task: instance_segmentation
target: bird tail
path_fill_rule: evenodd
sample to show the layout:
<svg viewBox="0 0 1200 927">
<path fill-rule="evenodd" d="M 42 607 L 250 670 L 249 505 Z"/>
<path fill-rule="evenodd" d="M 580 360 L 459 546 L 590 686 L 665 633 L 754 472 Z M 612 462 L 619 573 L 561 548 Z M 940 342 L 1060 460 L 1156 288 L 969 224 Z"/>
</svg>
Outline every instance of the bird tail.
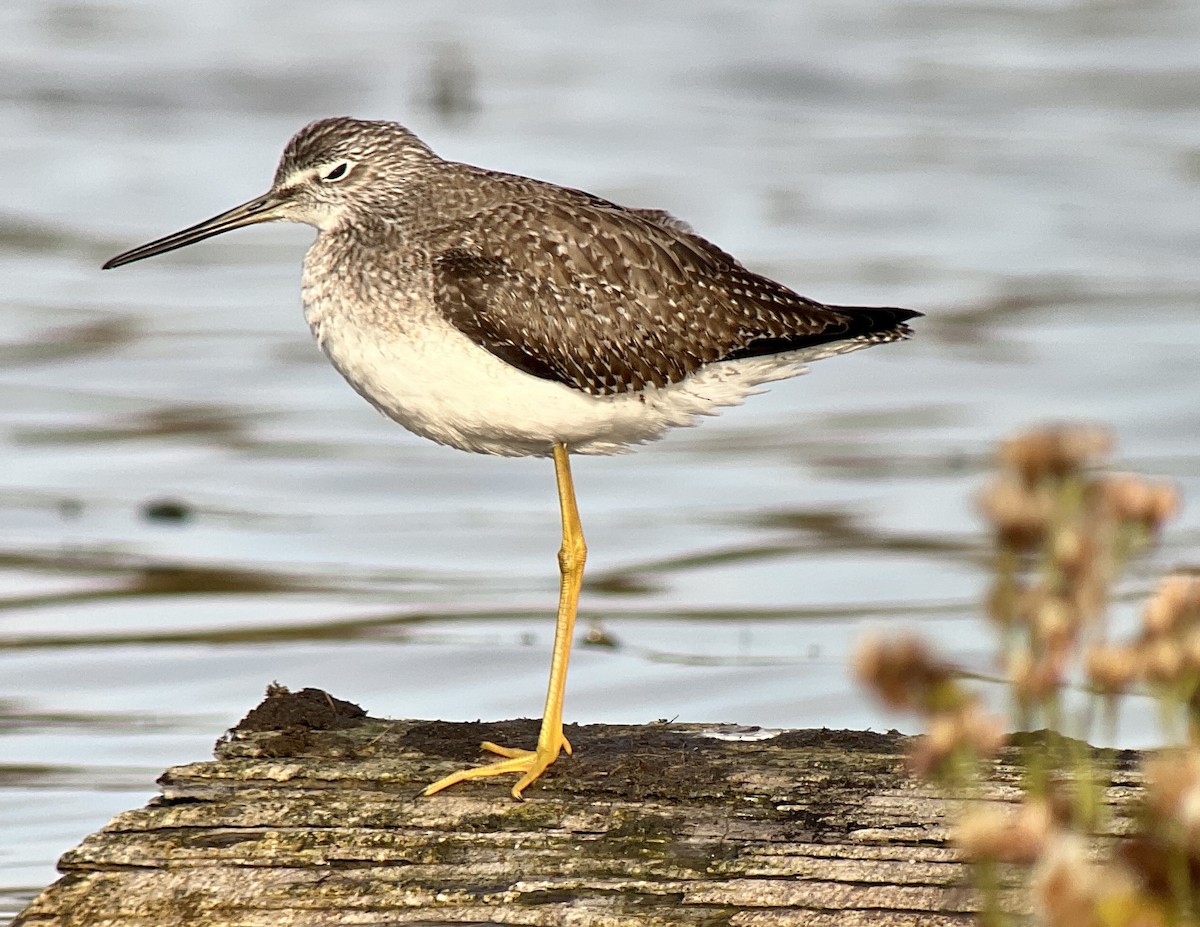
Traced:
<svg viewBox="0 0 1200 927">
<path fill-rule="evenodd" d="M 875 307 L 831 305 L 827 307 L 850 318 L 849 327 L 836 335 L 836 339 L 866 338 L 873 341 L 889 341 L 905 339 L 912 335 L 912 329 L 905 323 L 910 319 L 922 317 L 923 313 L 909 309 L 894 307 Z"/>
<path fill-rule="evenodd" d="M 906 324 L 907 320 L 922 316 L 918 311 L 895 307 L 872 307 L 823 305 L 824 309 L 837 314 L 839 318 L 820 331 L 798 335 L 757 339 L 721 359 L 728 360 L 794 352 L 805 352 L 804 362 L 860 349 L 868 346 L 907 339 L 913 334 L 912 329 Z"/>
</svg>

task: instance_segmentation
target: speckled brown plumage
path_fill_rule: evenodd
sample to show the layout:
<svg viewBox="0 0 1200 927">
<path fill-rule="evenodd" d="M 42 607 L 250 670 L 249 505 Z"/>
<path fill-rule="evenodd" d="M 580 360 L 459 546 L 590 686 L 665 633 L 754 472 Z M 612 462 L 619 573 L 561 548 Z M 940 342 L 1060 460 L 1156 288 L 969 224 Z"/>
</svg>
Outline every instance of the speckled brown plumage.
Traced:
<svg viewBox="0 0 1200 927">
<path fill-rule="evenodd" d="M 483 208 L 436 232 L 431 249 L 435 305 L 456 327 L 503 360 L 528 373 L 564 383 L 594 395 L 609 395 L 678 382 L 707 364 L 742 357 L 784 352 L 841 340 L 892 341 L 909 335 L 905 320 L 920 314 L 906 309 L 830 307 L 809 299 L 752 271 L 663 212 L 628 209 L 570 189 L 455 165 L 457 177 L 485 177 L 489 186 L 512 188 L 512 200 Z"/>
<path fill-rule="evenodd" d="M 513 367 L 599 397 L 677 383 L 706 365 L 725 360 L 790 351 L 832 342 L 872 343 L 899 340 L 911 334 L 904 321 L 920 314 L 906 309 L 826 306 L 754 272 L 662 210 L 626 208 L 579 190 L 442 160 L 402 127 L 378 124 L 390 141 L 387 157 L 403 159 L 406 184 L 402 208 L 384 200 L 394 195 L 394 182 L 377 192 L 381 199 L 375 215 L 389 217 L 386 233 L 404 245 L 403 263 L 414 281 L 432 280 L 431 305 L 464 334 Z M 361 122 L 334 119 L 317 122 L 296 136 L 285 153 L 277 177 L 285 177 L 329 156 L 342 140 L 362 146 Z M 377 152 L 357 150 L 346 148 L 369 171 Z"/>
<path fill-rule="evenodd" d="M 433 440 L 484 453 L 545 454 L 555 442 L 581 453 L 612 453 L 744 399 L 760 384 L 802 373 L 809 361 L 908 336 L 911 309 L 826 306 L 758 274 L 663 210 L 626 208 L 586 192 L 442 159 L 400 124 L 338 117 L 307 125 L 287 144 L 269 193 L 188 229 L 119 255 L 104 266 L 118 266 L 257 222 L 282 220 L 308 223 L 320 231 L 304 260 L 304 313 L 322 349 L 355 389 L 394 420 Z"/>
<path fill-rule="evenodd" d="M 449 247 L 434 254 L 435 305 L 453 324 L 482 346 L 524 372 L 565 383 L 594 395 L 607 395 L 678 382 L 707 364 L 735 358 L 788 351 L 851 338 L 890 341 L 905 337 L 910 330 L 902 323 L 917 313 L 901 309 L 832 308 L 805 298 L 769 279 L 751 272 L 697 236 L 648 220 L 644 215 L 609 204 L 584 203 L 550 187 L 550 196 L 530 209 L 493 209 L 475 216 L 471 229 L 447 234 Z"/>
</svg>

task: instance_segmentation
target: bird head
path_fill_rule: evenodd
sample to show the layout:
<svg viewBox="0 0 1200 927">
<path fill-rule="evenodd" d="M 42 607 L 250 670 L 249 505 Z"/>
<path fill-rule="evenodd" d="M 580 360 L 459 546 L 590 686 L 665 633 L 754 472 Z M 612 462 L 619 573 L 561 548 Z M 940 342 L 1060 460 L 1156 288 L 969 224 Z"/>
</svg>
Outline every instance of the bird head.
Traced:
<svg viewBox="0 0 1200 927">
<path fill-rule="evenodd" d="M 260 196 L 195 225 L 113 257 L 102 266 L 107 269 L 174 250 L 241 227 L 272 221 L 288 221 L 308 224 L 320 230 L 330 230 L 360 212 L 384 212 L 401 207 L 412 187 L 439 158 L 422 141 L 398 123 L 336 117 L 313 122 L 296 134 L 286 146 L 270 189 Z"/>
</svg>

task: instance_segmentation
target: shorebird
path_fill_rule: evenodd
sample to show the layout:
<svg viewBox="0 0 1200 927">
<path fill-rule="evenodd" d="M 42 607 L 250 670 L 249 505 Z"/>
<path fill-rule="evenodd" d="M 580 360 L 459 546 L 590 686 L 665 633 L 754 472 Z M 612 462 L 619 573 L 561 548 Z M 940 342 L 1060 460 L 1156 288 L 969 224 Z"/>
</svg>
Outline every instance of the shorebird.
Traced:
<svg viewBox="0 0 1200 927">
<path fill-rule="evenodd" d="M 332 118 L 310 123 L 288 142 L 268 192 L 205 221 L 116 256 L 102 266 L 111 268 L 180 248 L 243 226 L 278 220 L 309 224 L 319 233 L 303 259 L 302 296 L 305 317 L 320 348 L 353 388 L 378 410 L 416 434 L 462 450 L 494 455 L 552 457 L 561 511 L 560 590 L 548 692 L 535 750 L 482 744 L 501 759 L 447 775 L 422 790 L 428 796 L 465 780 L 516 773 L 515 799 L 571 746 L 563 732 L 563 696 L 586 552 L 568 454 L 613 455 L 742 401 L 765 383 L 799 375 L 811 361 L 910 336 L 906 321 L 921 313 L 895 308 L 824 305 L 759 275 L 664 211 L 623 206 L 580 190 L 442 159 L 406 128 L 393 122 Z"/>
</svg>

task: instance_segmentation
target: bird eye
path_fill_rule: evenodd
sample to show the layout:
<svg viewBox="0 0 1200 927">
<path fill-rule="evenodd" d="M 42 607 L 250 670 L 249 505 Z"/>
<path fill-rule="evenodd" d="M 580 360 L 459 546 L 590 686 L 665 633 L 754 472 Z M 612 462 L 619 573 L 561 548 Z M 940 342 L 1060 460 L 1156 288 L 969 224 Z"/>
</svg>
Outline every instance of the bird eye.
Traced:
<svg viewBox="0 0 1200 927">
<path fill-rule="evenodd" d="M 349 161 L 343 160 L 336 163 L 322 172 L 320 176 L 323 181 L 332 182 L 340 180 L 346 177 L 349 173 L 352 165 Z"/>
</svg>

